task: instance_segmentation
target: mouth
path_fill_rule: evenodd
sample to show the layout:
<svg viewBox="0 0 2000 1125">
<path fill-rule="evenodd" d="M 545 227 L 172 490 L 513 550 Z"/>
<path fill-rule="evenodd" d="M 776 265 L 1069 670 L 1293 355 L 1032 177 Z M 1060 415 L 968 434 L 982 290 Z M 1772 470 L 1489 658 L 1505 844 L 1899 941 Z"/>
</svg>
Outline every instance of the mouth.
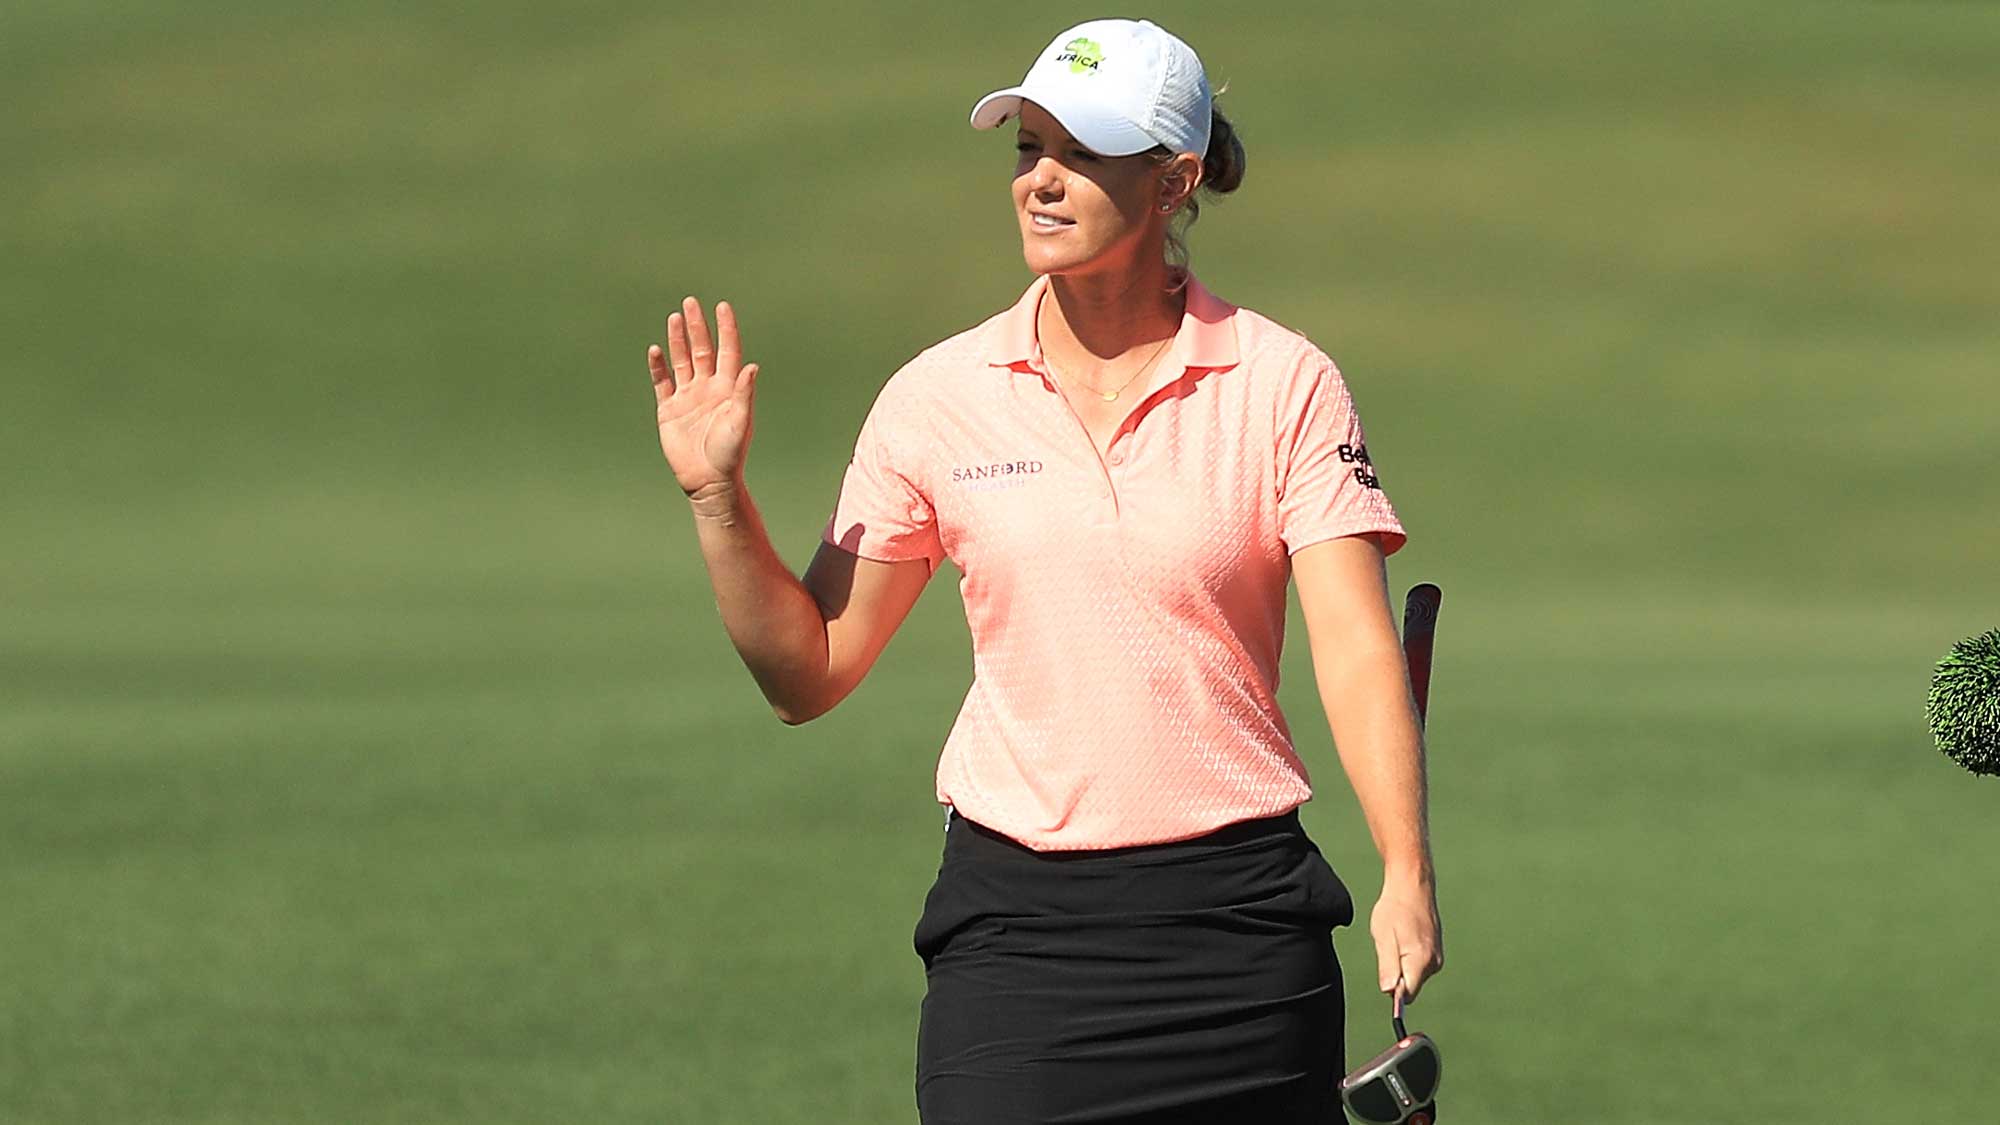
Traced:
<svg viewBox="0 0 2000 1125">
<path fill-rule="evenodd" d="M 1030 227 L 1036 231 L 1053 233 L 1076 226 L 1074 221 L 1045 213 L 1037 212 L 1030 212 Z"/>
</svg>

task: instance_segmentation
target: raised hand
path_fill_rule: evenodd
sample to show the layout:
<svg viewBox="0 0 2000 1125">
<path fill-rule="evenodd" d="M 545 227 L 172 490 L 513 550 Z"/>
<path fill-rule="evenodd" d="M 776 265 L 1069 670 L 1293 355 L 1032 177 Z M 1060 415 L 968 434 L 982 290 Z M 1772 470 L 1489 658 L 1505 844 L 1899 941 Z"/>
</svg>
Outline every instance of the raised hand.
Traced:
<svg viewBox="0 0 2000 1125">
<path fill-rule="evenodd" d="M 740 342 L 733 309 L 726 301 L 716 305 L 716 336 L 712 339 L 700 301 L 691 296 L 684 299 L 682 311 L 668 316 L 666 352 L 657 343 L 648 350 L 648 364 L 656 397 L 658 426 L 662 450 L 684 493 L 696 499 L 735 487 L 740 481 L 752 430 L 756 364 L 742 364 Z"/>
</svg>

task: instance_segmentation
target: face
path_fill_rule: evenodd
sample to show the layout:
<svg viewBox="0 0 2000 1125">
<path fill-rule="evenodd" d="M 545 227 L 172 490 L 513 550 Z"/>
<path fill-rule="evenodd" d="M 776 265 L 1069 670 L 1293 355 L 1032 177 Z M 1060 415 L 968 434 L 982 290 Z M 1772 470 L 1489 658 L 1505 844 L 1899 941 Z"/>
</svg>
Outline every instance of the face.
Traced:
<svg viewBox="0 0 2000 1125">
<path fill-rule="evenodd" d="M 1128 270 L 1145 255 L 1161 256 L 1169 214 L 1161 211 L 1162 203 L 1176 206 L 1193 186 L 1185 183 L 1185 160 L 1164 165 L 1148 154 L 1119 157 L 1100 156 L 1083 147 L 1051 115 L 1032 102 L 1023 102 L 1016 139 L 1017 155 L 1011 192 L 1028 267 L 1038 274 L 1085 274 Z"/>
</svg>

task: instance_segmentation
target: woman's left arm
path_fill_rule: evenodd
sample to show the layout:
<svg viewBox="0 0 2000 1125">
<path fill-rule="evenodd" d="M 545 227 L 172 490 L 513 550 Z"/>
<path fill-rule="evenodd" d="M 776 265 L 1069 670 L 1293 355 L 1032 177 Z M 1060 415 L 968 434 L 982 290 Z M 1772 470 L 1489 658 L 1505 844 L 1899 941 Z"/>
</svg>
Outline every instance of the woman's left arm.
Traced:
<svg viewBox="0 0 2000 1125">
<path fill-rule="evenodd" d="M 1380 988 L 1386 993 L 1400 986 L 1405 998 L 1414 1000 L 1426 979 L 1442 969 L 1443 950 L 1428 829 L 1424 746 L 1405 661 L 1392 616 L 1383 551 L 1376 535 L 1354 535 L 1311 544 L 1293 555 L 1292 564 L 1307 627 L 1316 680 L 1336 748 L 1384 865 L 1383 889 L 1369 922 L 1377 953 Z"/>
</svg>

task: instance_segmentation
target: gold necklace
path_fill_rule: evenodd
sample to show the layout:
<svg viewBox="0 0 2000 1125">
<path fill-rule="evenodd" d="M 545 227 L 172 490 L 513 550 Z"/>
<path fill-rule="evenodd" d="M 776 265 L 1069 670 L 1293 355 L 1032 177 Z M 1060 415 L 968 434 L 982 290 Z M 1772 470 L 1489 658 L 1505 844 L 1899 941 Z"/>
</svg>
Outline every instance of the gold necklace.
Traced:
<svg viewBox="0 0 2000 1125">
<path fill-rule="evenodd" d="M 1141 366 L 1135 374 L 1127 379 L 1116 388 L 1108 392 L 1097 389 L 1079 381 L 1079 385 L 1107 403 L 1116 401 L 1124 390 L 1150 370 L 1173 340 L 1174 336 L 1167 336 L 1156 348 L 1145 364 Z M 1050 360 L 1049 365 L 1051 373 L 1060 385 L 1063 381 L 1054 363 Z"/>
</svg>

